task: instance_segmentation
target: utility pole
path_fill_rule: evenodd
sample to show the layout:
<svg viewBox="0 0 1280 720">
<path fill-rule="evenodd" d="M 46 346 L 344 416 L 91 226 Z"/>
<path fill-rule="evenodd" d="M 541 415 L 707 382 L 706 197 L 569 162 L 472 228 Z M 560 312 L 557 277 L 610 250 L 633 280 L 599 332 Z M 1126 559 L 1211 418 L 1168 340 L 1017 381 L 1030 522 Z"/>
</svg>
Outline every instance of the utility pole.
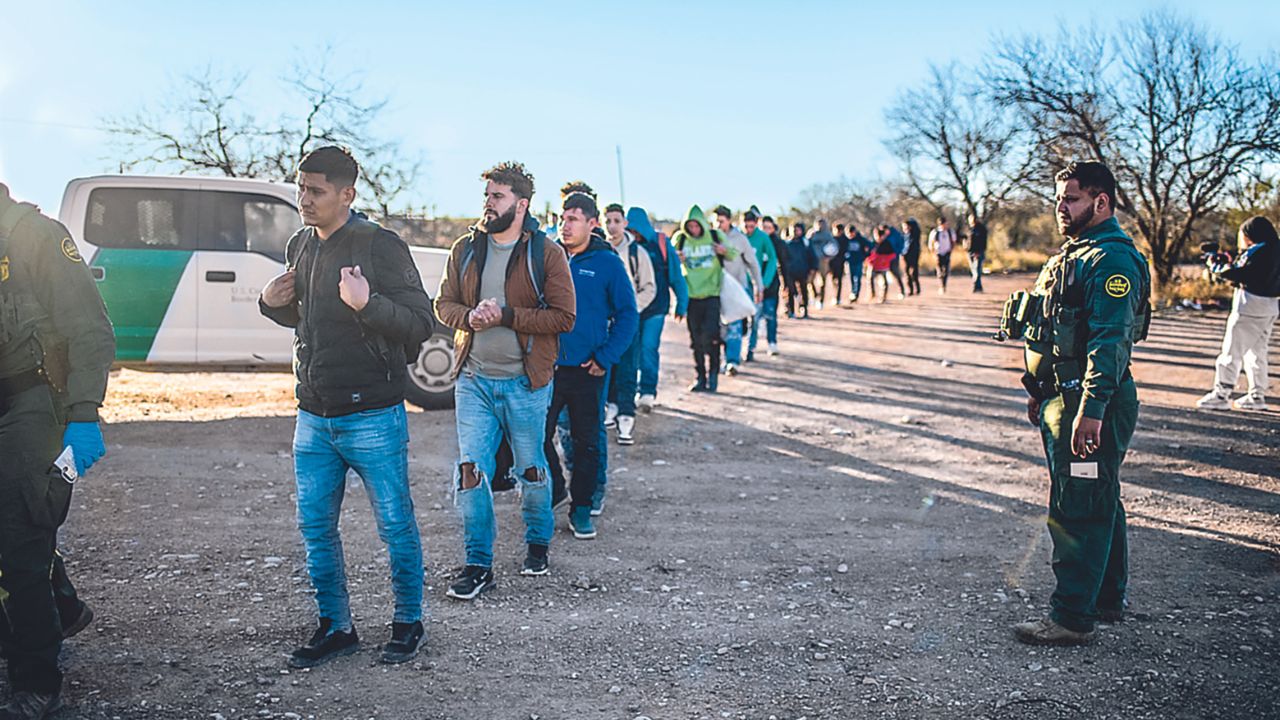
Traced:
<svg viewBox="0 0 1280 720">
<path fill-rule="evenodd" d="M 622 151 L 619 143 L 616 147 L 617 167 L 619 185 L 620 203 L 626 208 L 625 195 L 625 191 L 623 178 Z"/>
</svg>

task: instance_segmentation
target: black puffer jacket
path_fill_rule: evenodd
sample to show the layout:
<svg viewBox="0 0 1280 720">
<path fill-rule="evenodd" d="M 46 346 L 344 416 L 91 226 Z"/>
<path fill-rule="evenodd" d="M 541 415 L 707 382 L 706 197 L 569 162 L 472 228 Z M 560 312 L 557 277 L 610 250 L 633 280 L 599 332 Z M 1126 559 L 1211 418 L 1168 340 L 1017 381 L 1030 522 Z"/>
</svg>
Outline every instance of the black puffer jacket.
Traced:
<svg viewBox="0 0 1280 720">
<path fill-rule="evenodd" d="M 1254 245 L 1243 252 L 1230 264 L 1214 265 L 1209 268 L 1222 279 L 1242 287 L 1246 292 L 1265 297 L 1280 297 L 1280 246 L 1275 242 L 1267 242 Z"/>
<path fill-rule="evenodd" d="M 406 347 L 417 347 L 431 335 L 435 324 L 431 304 L 406 243 L 394 233 L 354 214 L 349 222 L 326 240 L 321 241 L 310 226 L 302 229 L 290 239 L 285 254 L 295 271 L 296 303 L 278 309 L 259 303 L 262 314 L 283 326 L 295 328 L 294 360 L 299 408 L 327 418 L 392 406 L 403 401 L 407 370 Z M 358 314 L 343 302 L 339 293 L 340 269 L 362 264 L 362 272 L 371 282 L 369 303 Z"/>
</svg>

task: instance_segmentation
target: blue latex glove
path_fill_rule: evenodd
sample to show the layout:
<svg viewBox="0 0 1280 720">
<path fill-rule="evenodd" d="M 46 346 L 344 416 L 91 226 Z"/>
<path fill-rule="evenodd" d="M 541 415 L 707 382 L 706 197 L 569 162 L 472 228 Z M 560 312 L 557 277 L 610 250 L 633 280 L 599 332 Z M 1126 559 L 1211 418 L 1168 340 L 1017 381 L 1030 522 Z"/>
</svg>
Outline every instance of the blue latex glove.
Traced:
<svg viewBox="0 0 1280 720">
<path fill-rule="evenodd" d="M 91 466 L 105 454 L 104 440 L 98 422 L 72 422 L 67 425 L 63 440 L 63 447 L 70 446 L 73 452 L 78 474 L 83 476 Z"/>
</svg>

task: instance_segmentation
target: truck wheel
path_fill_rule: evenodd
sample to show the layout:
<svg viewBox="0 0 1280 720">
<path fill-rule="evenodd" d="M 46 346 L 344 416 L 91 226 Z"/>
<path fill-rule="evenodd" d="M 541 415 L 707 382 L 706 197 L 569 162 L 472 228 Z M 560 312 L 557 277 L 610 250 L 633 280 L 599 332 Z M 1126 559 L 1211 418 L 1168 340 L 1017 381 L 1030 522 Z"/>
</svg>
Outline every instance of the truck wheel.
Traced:
<svg viewBox="0 0 1280 720">
<path fill-rule="evenodd" d="M 454 406 L 452 370 L 454 361 L 454 348 L 452 335 L 435 334 L 422 344 L 419 356 L 407 366 L 406 400 L 426 410 L 448 409 Z"/>
</svg>

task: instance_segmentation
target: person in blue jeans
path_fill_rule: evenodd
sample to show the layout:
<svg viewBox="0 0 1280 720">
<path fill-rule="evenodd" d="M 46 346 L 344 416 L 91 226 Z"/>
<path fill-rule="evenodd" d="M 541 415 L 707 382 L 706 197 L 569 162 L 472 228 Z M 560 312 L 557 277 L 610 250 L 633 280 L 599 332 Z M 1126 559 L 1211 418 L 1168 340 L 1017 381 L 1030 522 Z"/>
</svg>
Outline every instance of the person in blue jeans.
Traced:
<svg viewBox="0 0 1280 720">
<path fill-rule="evenodd" d="M 455 410 L 460 457 L 453 476 L 456 502 L 462 518 L 466 566 L 445 593 L 453 599 L 471 600 L 496 586 L 492 552 L 497 530 L 493 504 L 493 481 L 498 447 L 505 437 L 510 446 L 512 466 L 519 485 L 527 548 L 521 575 L 545 575 L 549 570 L 548 551 L 554 528 L 544 435 L 559 335 L 574 326 L 576 306 L 567 260 L 562 248 L 547 238 L 527 211 L 535 188 L 533 178 L 520 163 L 502 163 L 481 174 L 486 183 L 484 212 L 480 222 L 452 246 L 435 305 L 440 322 L 455 329 Z"/>
<path fill-rule="evenodd" d="M 660 364 L 660 351 L 661 339 L 667 315 L 672 313 L 678 322 L 686 316 L 689 302 L 687 284 L 682 272 L 679 258 L 668 238 L 655 230 L 647 212 L 642 207 L 630 207 L 626 216 L 628 228 L 635 233 L 642 249 L 648 252 L 654 269 L 655 283 L 655 299 L 640 312 L 640 349 L 639 356 L 638 409 L 642 412 L 651 412 L 656 402 Z M 674 310 L 671 303 L 672 294 L 676 300 Z"/>
<path fill-rule="evenodd" d="M 861 294 L 865 263 L 874 245 L 854 224 L 850 223 L 846 229 L 848 240 L 845 260 L 849 271 L 850 283 L 850 303 L 856 302 Z"/>
<path fill-rule="evenodd" d="M 311 667 L 357 650 L 358 640 L 351 613 L 338 523 L 349 470 L 354 470 L 363 482 L 380 536 L 388 550 L 395 604 L 390 641 L 382 647 L 382 662 L 401 663 L 415 656 L 423 643 L 423 554 L 407 474 L 407 424 L 403 405 L 407 359 L 432 333 L 434 321 L 429 300 L 406 244 L 395 234 L 350 211 L 360 167 L 347 150 L 328 145 L 309 153 L 300 163 L 297 178 L 298 207 L 305 226 L 286 245 L 286 271 L 266 284 L 259 299 L 260 312 L 271 320 L 295 330 L 295 367 L 299 408 L 293 445 L 297 494 L 297 519 L 319 616 L 318 628 L 306 643 L 292 652 L 288 663 L 295 668 Z"/>
<path fill-rule="evenodd" d="M 761 217 L 756 207 L 754 206 L 742 213 L 743 228 L 761 266 L 761 285 L 763 289 L 750 328 L 747 354 L 745 360 L 750 362 L 755 360 L 754 354 L 758 341 L 760 324 L 767 323 L 767 339 L 770 355 L 777 355 L 777 316 L 778 294 L 780 286 L 779 257 L 768 228 L 760 229 Z M 776 232 L 776 223 L 769 222 Z"/>
</svg>

